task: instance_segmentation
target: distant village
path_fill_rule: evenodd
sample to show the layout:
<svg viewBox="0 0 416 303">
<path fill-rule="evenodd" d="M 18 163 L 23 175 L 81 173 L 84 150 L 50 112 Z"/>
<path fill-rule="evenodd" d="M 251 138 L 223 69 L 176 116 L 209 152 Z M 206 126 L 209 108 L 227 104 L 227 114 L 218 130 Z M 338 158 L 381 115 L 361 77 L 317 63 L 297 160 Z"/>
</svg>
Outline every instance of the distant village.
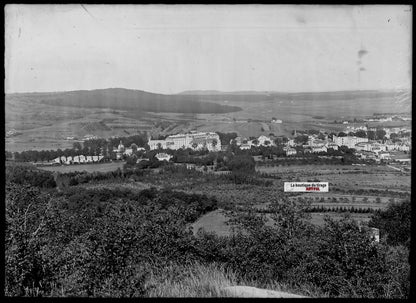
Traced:
<svg viewBox="0 0 416 303">
<path fill-rule="evenodd" d="M 347 125 L 343 132 L 337 134 L 320 131 L 310 134 L 306 131 L 294 131 L 291 139 L 283 136 L 265 135 L 247 138 L 238 136 L 230 140 L 229 145 L 223 145 L 218 134 L 214 132 L 199 132 L 195 131 L 167 136 L 164 140 L 148 138 L 147 149 L 151 151 L 160 150 L 154 157 L 160 161 L 169 161 L 174 157 L 166 152 L 168 150 L 191 149 L 196 151 L 201 150 L 207 150 L 211 152 L 226 151 L 230 144 L 242 150 L 248 150 L 255 147 L 272 147 L 281 146 L 286 156 L 294 156 L 299 154 L 316 153 L 326 153 L 332 149 L 336 151 L 343 146 L 353 150 L 356 157 L 363 159 L 372 159 L 376 161 L 385 160 L 391 160 L 394 155 L 399 152 L 409 152 L 411 148 L 410 128 L 403 127 L 383 128 L 368 128 L 364 126 L 353 126 Z M 94 156 L 87 156 L 83 155 L 58 157 L 49 162 L 48 165 L 97 163 L 105 161 L 103 154 Z M 120 140 L 119 145 L 113 149 L 115 160 L 121 160 L 133 155 L 138 151 L 146 152 L 145 147 L 131 146 L 126 148 Z M 366 134 L 375 131 L 382 131 L 383 139 L 370 139 Z M 404 162 L 410 162 L 410 158 L 397 158 L 393 159 Z M 83 139 L 88 140 L 97 139 L 94 135 L 88 135 Z M 137 162 L 150 159 L 140 157 Z M 401 136 L 407 132 L 410 136 Z M 356 136 L 361 132 L 361 136 Z"/>
<path fill-rule="evenodd" d="M 374 113 L 373 116 L 368 117 L 361 119 L 356 119 L 356 118 L 349 120 L 342 120 L 338 123 L 347 124 L 349 124 L 359 122 L 382 122 L 403 121 L 411 121 L 411 116 L 409 113 L 405 114 L 406 113 L 400 114 L 382 114 Z M 333 121 L 337 123 L 339 122 L 335 121 Z"/>
<path fill-rule="evenodd" d="M 296 130 L 294 137 L 283 144 L 283 149 L 287 156 L 296 155 L 298 151 L 296 147 L 303 147 L 303 153 L 326 153 L 329 149 L 338 150 L 342 145 L 355 150 L 355 155 L 365 159 L 386 160 L 391 159 L 391 154 L 397 151 L 406 152 L 410 151 L 411 143 L 411 137 L 406 137 L 402 138 L 398 141 L 393 142 L 389 137 L 393 134 L 410 131 L 408 128 L 395 128 L 393 129 L 382 129 L 385 131 L 387 140 L 370 140 L 365 137 L 349 136 L 351 135 L 341 136 L 333 135 L 331 140 L 328 134 L 323 133 L 308 135 L 306 142 L 296 142 Z M 269 137 L 263 135 L 255 139 L 250 140 L 242 137 L 238 137 L 234 139 L 236 145 L 243 149 L 250 149 L 255 146 L 276 146 L 275 140 Z M 349 133 L 359 130 L 367 131 L 366 127 L 354 128 L 350 127 L 345 130 Z M 371 131 L 377 131 L 374 129 L 368 129 Z"/>
<path fill-rule="evenodd" d="M 340 124 L 344 127 L 338 133 L 315 129 L 307 130 L 294 130 L 290 136 L 274 135 L 267 123 L 261 122 L 263 134 L 257 137 L 245 137 L 239 136 L 234 132 L 232 137 L 225 139 L 226 133 L 192 131 L 187 133 L 172 134 L 165 137 L 151 138 L 148 133 L 137 139 L 128 139 L 128 147 L 124 146 L 123 141 L 126 137 L 110 137 L 111 145 L 106 145 L 105 149 L 96 149 L 92 152 L 81 149 L 80 143 L 88 144 L 105 139 L 93 134 L 87 134 L 82 137 L 68 135 L 63 139 L 74 142 L 74 146 L 79 145 L 70 152 L 54 154 L 50 157 L 44 157 L 42 161 L 33 160 L 35 165 L 64 165 L 98 163 L 115 160 L 125 160 L 133 156 L 138 158 L 137 162 L 149 160 L 146 151 L 161 151 L 157 154 L 151 153 L 151 157 L 155 157 L 158 161 L 170 161 L 174 157 L 168 150 L 190 149 L 194 151 L 220 152 L 229 150 L 231 145 L 241 150 L 250 150 L 254 148 L 277 148 L 272 151 L 280 156 L 295 157 L 308 154 L 333 155 L 334 151 L 349 149 L 349 154 L 353 153 L 356 159 L 366 159 L 378 162 L 392 160 L 405 163 L 410 163 L 410 156 L 402 156 L 411 151 L 411 127 L 380 126 L 370 127 L 378 122 L 403 121 L 411 120 L 409 113 L 395 114 L 382 114 L 374 113 L 373 116 L 358 119 L 334 121 L 334 123 Z M 20 135 L 18 131 L 12 129 L 6 132 L 6 138 Z M 282 120 L 273 117 L 267 122 L 273 124 L 283 124 Z M 113 146 L 118 139 L 122 139 L 117 146 Z M 315 116 L 316 119 L 324 119 L 320 116 Z"/>
</svg>

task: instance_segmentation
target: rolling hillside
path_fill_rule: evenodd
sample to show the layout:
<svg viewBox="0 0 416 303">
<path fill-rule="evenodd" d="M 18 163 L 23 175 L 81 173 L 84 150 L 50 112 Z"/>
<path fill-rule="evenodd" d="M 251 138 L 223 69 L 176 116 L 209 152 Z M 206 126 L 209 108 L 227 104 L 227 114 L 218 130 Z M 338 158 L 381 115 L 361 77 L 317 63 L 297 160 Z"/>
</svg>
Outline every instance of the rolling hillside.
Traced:
<svg viewBox="0 0 416 303">
<path fill-rule="evenodd" d="M 12 151 L 52 149 L 72 147 L 73 142 L 66 137 L 81 138 L 90 133 L 99 137 L 121 136 L 145 131 L 155 134 L 171 134 L 195 130 L 204 131 L 236 132 L 242 136 L 258 136 L 262 134 L 289 135 L 295 129 L 320 129 L 338 132 L 345 127 L 341 124 L 333 124 L 334 120 L 361 118 L 376 113 L 411 113 L 411 91 L 363 91 L 308 93 L 297 93 L 249 91 L 230 92 L 206 91 L 190 91 L 173 95 L 154 94 L 142 91 L 125 89 L 101 89 L 88 91 L 7 94 L 5 98 L 5 131 L 13 130 L 18 132 L 16 136 L 6 138 L 6 149 Z M 282 124 L 271 123 L 272 116 L 282 120 Z M 395 126 L 411 124 L 407 121 Z"/>
<path fill-rule="evenodd" d="M 283 100 L 292 101 L 305 101 L 309 102 L 330 101 L 344 101 L 361 99 L 362 100 L 369 100 L 389 98 L 395 98 L 397 94 L 397 91 L 389 90 L 379 90 L 345 91 L 317 92 L 302 92 L 294 93 L 270 91 L 246 91 L 224 92 L 209 90 L 196 90 L 192 91 L 185 91 L 178 94 L 186 97 L 192 96 L 200 100 L 205 101 L 211 100 L 214 101 L 221 101 L 225 100 L 238 102 L 251 101 L 278 101 Z"/>
<path fill-rule="evenodd" d="M 76 91 L 49 93 L 34 93 L 12 94 L 6 95 L 6 101 L 21 100 L 28 100 L 50 105 L 75 107 L 80 108 L 108 108 L 122 110 L 133 110 L 149 112 L 195 113 L 226 113 L 240 111 L 241 107 L 224 105 L 201 101 L 200 98 L 193 96 L 171 95 L 156 94 L 143 91 L 117 88 L 112 88 L 108 89 L 100 89 L 88 91 Z"/>
</svg>

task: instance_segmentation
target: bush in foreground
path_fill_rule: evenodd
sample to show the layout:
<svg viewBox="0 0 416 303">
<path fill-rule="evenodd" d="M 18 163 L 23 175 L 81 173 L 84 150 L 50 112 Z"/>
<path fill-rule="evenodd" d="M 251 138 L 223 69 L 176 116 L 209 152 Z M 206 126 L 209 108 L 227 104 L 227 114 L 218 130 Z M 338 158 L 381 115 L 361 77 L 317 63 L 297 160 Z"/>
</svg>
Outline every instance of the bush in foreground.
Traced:
<svg viewBox="0 0 416 303">
<path fill-rule="evenodd" d="M 405 246 L 391 247 L 384 242 L 374 243 L 364 229 L 360 229 L 355 221 L 347 217 L 340 221 L 334 221 L 328 218 L 324 227 L 315 227 L 303 220 L 308 203 L 300 204 L 284 199 L 277 199 L 270 204 L 269 214 L 274 221 L 273 225 L 266 224 L 265 215 L 247 211 L 235 213 L 236 233 L 230 237 L 219 237 L 213 234 L 199 233 L 196 238 L 188 227 L 198 215 L 216 205 L 207 197 L 154 189 L 145 190 L 138 194 L 127 191 L 116 190 L 110 195 L 109 191 L 81 190 L 66 191 L 59 195 L 44 194 L 37 188 L 8 183 L 6 189 L 6 278 L 5 293 L 9 296 L 137 297 L 166 295 L 185 296 L 218 296 L 220 284 L 234 283 L 264 288 L 273 285 L 284 285 L 292 289 L 300 289 L 307 295 L 314 293 L 322 296 L 343 297 L 406 298 L 410 287 L 409 278 L 408 250 Z M 194 209 L 190 214 L 190 205 Z"/>
</svg>

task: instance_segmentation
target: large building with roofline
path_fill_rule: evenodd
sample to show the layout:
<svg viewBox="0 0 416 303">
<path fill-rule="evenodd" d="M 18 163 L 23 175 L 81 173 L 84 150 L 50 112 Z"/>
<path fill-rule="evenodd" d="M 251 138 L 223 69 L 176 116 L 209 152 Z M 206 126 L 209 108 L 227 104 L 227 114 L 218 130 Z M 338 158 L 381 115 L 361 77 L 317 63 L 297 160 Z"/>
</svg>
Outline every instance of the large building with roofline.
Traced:
<svg viewBox="0 0 416 303">
<path fill-rule="evenodd" d="M 150 150 L 161 149 L 171 149 L 173 150 L 190 148 L 196 150 L 207 149 L 210 151 L 221 151 L 221 142 L 218 134 L 214 132 L 191 132 L 191 133 L 171 135 L 163 140 L 153 140 L 149 138 L 148 143 Z"/>
</svg>

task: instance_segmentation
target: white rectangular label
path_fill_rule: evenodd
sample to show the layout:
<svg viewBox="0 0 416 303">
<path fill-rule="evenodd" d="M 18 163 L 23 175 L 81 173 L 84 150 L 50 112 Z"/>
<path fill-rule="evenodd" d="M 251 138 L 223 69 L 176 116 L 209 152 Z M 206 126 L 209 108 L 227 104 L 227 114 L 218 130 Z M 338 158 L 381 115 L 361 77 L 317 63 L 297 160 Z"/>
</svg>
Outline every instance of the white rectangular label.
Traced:
<svg viewBox="0 0 416 303">
<path fill-rule="evenodd" d="M 284 182 L 284 192 L 328 192 L 329 188 L 329 183 L 327 182 Z"/>
</svg>

